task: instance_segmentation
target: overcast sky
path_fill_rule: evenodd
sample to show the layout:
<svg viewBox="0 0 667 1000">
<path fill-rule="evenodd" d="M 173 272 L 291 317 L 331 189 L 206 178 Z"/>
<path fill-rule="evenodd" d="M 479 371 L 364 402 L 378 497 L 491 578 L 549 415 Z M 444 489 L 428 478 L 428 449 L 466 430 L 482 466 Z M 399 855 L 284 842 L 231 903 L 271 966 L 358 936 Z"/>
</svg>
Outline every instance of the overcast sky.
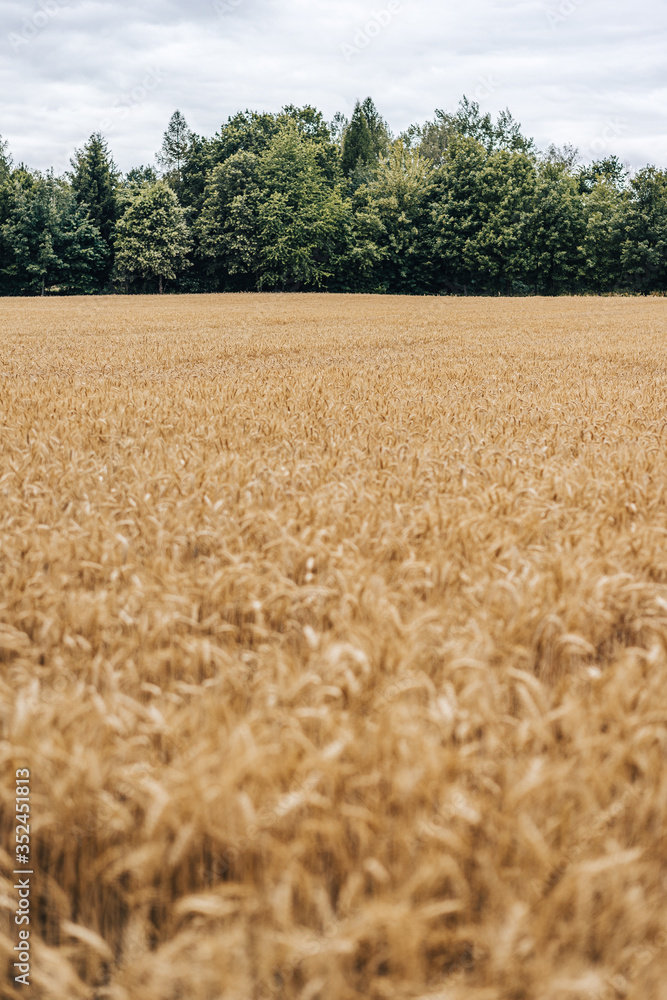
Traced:
<svg viewBox="0 0 667 1000">
<path fill-rule="evenodd" d="M 121 169 L 152 162 L 171 114 L 179 107 L 195 132 L 212 136 L 229 115 L 240 109 L 277 110 L 286 103 L 316 105 L 329 120 L 338 109 L 349 115 L 356 99 L 371 95 L 394 132 L 431 117 L 436 108 L 454 110 L 464 92 L 493 114 L 507 106 L 540 147 L 573 142 L 588 160 L 615 153 L 635 168 L 648 162 L 667 167 L 667 4 L 662 0 L 467 0 L 377 0 L 377 4 L 342 0 L 0 0 L 0 135 L 9 140 L 14 160 L 42 169 L 66 170 L 71 153 L 94 131 L 103 130 Z"/>
</svg>

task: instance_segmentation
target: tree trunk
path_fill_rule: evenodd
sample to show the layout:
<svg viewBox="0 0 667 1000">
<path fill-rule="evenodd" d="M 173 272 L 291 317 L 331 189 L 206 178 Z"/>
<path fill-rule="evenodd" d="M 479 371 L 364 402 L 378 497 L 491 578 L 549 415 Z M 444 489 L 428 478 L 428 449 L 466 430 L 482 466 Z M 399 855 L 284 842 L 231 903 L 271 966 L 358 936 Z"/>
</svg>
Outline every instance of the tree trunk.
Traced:
<svg viewBox="0 0 667 1000">
<path fill-rule="evenodd" d="M 41 292 L 41 296 L 45 296 L 45 277 L 43 274 L 42 281 Z"/>
<path fill-rule="evenodd" d="M 163 294 L 163 276 L 159 274 L 159 294 Z"/>
</svg>

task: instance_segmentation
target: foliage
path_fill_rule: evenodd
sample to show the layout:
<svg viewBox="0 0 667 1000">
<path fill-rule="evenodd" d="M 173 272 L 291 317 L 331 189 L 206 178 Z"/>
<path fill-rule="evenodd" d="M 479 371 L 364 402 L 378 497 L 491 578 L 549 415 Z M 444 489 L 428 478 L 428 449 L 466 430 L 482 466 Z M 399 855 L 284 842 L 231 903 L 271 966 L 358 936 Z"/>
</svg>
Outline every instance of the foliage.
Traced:
<svg viewBox="0 0 667 1000">
<path fill-rule="evenodd" d="M 627 183 L 627 170 L 617 156 L 613 155 L 586 166 L 579 167 L 578 175 L 581 192 L 589 192 L 599 183 L 604 183 L 613 187 L 620 191 L 626 189 Z M 577 164 L 575 159 L 571 166 Z"/>
<path fill-rule="evenodd" d="M 165 279 L 175 279 L 179 271 L 188 265 L 187 255 L 191 242 L 183 211 L 179 206 L 175 193 L 162 181 L 140 187 L 131 192 L 129 202 L 116 227 L 116 275 L 127 283 L 137 276 L 145 278 L 157 278 L 159 291 L 163 292 Z"/>
<path fill-rule="evenodd" d="M 158 158 L 163 168 L 163 182 L 175 192 L 182 213 L 172 219 L 150 255 L 151 226 L 128 208 L 158 182 L 154 167 L 140 166 L 120 177 L 105 139 L 97 132 L 74 154 L 69 183 L 78 205 L 101 236 L 103 253 L 93 273 L 85 263 L 80 287 L 111 291 L 113 274 L 134 290 L 163 287 L 167 274 L 171 291 L 251 290 L 260 288 L 425 294 L 498 294 L 649 293 L 667 291 L 667 173 L 652 166 L 632 177 L 616 155 L 583 164 L 578 149 L 568 143 L 539 152 L 507 109 L 494 116 L 464 95 L 455 111 L 436 110 L 433 120 L 409 127 L 396 141 L 371 97 L 357 102 L 349 119 L 339 112 L 328 122 L 312 105 L 286 105 L 276 112 L 241 111 L 229 117 L 212 138 L 193 134 L 179 110 L 171 117 Z M 33 273 L 43 273 L 46 251 L 1 234 L 12 213 L 29 208 L 34 175 L 23 165 L 14 168 L 5 142 L 0 141 L 0 293 L 11 292 L 28 261 Z M 125 246 L 124 264 L 114 270 L 114 247 Z M 177 235 L 171 264 L 167 247 L 171 225 Z M 125 218 L 120 244 L 113 235 L 120 215 Z M 56 287 L 73 287 L 77 281 L 73 279 Z M 140 232 L 129 232 L 136 219 Z"/>
<path fill-rule="evenodd" d="M 642 170 L 630 181 L 627 205 L 623 228 L 623 241 L 621 249 L 621 265 L 629 286 L 633 291 L 646 292 L 667 289 L 667 171 L 648 166 Z"/>
<path fill-rule="evenodd" d="M 373 143 L 370 129 L 360 102 L 357 102 L 350 121 L 344 133 L 341 166 L 344 173 L 349 177 L 359 166 L 364 167 L 370 163 L 373 157 Z"/>
<path fill-rule="evenodd" d="M 354 187 L 369 177 L 368 168 L 377 163 L 381 157 L 387 154 L 391 138 L 389 128 L 378 112 L 372 99 L 368 96 L 363 103 L 357 102 L 351 118 L 342 135 L 342 148 L 341 169 L 346 176 L 352 179 Z"/>
<path fill-rule="evenodd" d="M 348 211 L 338 186 L 330 187 L 320 162 L 316 143 L 308 141 L 295 121 L 287 121 L 261 152 L 239 151 L 214 168 L 207 186 L 204 208 L 197 228 L 203 253 L 211 266 L 232 276 L 247 274 L 256 288 L 285 288 L 320 287 L 332 276 L 340 253 L 339 236 Z"/>
<path fill-rule="evenodd" d="M 582 290 L 579 280 L 587 265 L 583 247 L 586 236 L 586 221 L 583 201 L 579 194 L 577 179 L 562 160 L 546 159 L 538 165 L 534 205 L 525 225 L 525 241 L 530 250 L 530 259 L 525 278 L 536 294 L 552 295 Z"/>
<path fill-rule="evenodd" d="M 142 166 L 131 169 L 125 176 L 123 183 L 125 187 L 141 186 L 146 185 L 154 185 L 159 179 L 155 168 L 149 165 L 140 165 Z"/>
<path fill-rule="evenodd" d="M 535 149 L 533 141 L 523 136 L 520 126 L 507 109 L 499 114 L 495 123 L 490 113 L 482 114 L 478 103 L 463 96 L 456 113 L 449 113 L 440 109 L 436 110 L 434 119 L 421 126 L 413 125 L 403 133 L 402 138 L 407 145 L 417 147 L 422 155 L 437 166 L 445 161 L 449 145 L 456 138 L 471 138 L 481 144 L 488 153 L 501 149 L 533 155 Z"/>
<path fill-rule="evenodd" d="M 173 186 L 178 194 L 180 190 L 182 179 L 181 170 L 191 144 L 192 134 L 185 118 L 180 111 L 175 110 L 164 133 L 162 145 L 156 157 L 159 166 L 164 169 L 167 181 Z"/>
<path fill-rule="evenodd" d="M 3 140 L 0 134 L 0 185 L 4 184 L 9 178 L 11 173 L 12 161 L 11 155 L 9 151 L 9 144 L 7 140 Z"/>
<path fill-rule="evenodd" d="M 407 149 L 398 141 L 393 146 L 388 156 L 381 161 L 370 178 L 356 190 L 353 200 L 355 215 L 354 244 L 361 249 L 366 245 L 370 263 L 375 263 L 372 273 L 378 291 L 401 293 L 421 293 L 429 291 L 432 286 L 432 273 L 428 235 L 432 173 L 429 163 L 416 152 Z M 368 266 L 360 268 L 358 262 L 354 273 L 369 274 Z"/>
<path fill-rule="evenodd" d="M 84 206 L 78 205 L 72 188 L 62 180 L 49 175 L 32 177 L 29 182 L 20 176 L 12 180 L 10 192 L 11 206 L 1 232 L 3 268 L 2 279 L 5 292 L 12 294 L 43 295 L 48 291 L 55 290 L 66 294 L 91 292 L 97 289 L 98 276 L 106 258 L 106 245 L 98 228 L 92 223 Z"/>
<path fill-rule="evenodd" d="M 581 201 L 585 228 L 581 246 L 583 258 L 578 286 L 599 293 L 609 293 L 623 285 L 622 259 L 621 251 L 627 207 L 627 195 L 621 186 L 624 177 L 614 171 L 597 170 L 594 163 L 585 181 L 585 189 Z"/>
<path fill-rule="evenodd" d="M 526 237 L 526 219 L 532 208 L 535 196 L 536 176 L 534 161 L 526 152 L 501 148 L 489 152 L 477 139 L 456 134 L 447 146 L 443 161 L 435 176 L 436 199 L 432 211 L 433 257 L 438 263 L 438 276 L 444 291 L 462 290 L 466 293 L 512 293 L 514 281 L 520 281 L 530 266 L 529 247 Z"/>
<path fill-rule="evenodd" d="M 84 208 L 90 221 L 96 226 L 105 243 L 105 254 L 97 276 L 99 287 L 103 287 L 109 279 L 113 266 L 113 239 L 115 223 L 118 215 L 117 190 L 119 179 L 119 173 L 104 137 L 99 132 L 92 134 L 82 149 L 77 149 L 71 161 L 71 184 L 78 204 Z"/>
</svg>

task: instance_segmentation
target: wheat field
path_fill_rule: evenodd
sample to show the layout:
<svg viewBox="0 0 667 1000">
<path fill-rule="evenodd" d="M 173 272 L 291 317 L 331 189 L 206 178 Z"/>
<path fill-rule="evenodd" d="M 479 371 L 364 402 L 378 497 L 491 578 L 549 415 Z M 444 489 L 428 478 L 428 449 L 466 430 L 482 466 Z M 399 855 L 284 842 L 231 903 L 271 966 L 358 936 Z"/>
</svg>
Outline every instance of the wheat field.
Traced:
<svg viewBox="0 0 667 1000">
<path fill-rule="evenodd" d="M 667 301 L 659 299 L 473 299 L 263 295 L 4 300 L 0 307 L 0 744 L 2 997 L 72 1000 L 665 1000 L 667 969 Z M 31 771 L 31 986 L 15 983 L 15 771 Z"/>
</svg>

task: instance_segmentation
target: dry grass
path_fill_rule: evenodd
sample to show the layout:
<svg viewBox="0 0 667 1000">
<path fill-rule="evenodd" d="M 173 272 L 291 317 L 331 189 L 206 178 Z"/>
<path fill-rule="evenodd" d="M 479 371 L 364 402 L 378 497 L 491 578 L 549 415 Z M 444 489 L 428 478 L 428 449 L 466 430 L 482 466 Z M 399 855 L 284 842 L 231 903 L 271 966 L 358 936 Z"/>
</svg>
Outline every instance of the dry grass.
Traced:
<svg viewBox="0 0 667 1000">
<path fill-rule="evenodd" d="M 274 296 L 2 301 L 0 316 L 0 779 L 3 846 L 13 853 L 14 770 L 31 768 L 35 880 L 33 995 L 48 1000 L 260 1000 L 272 996 L 293 1000 L 576 1000 L 623 997 L 660 1000 L 666 995 L 667 783 L 667 303 L 659 300 L 465 300 Z M 12 875 L 0 884 L 2 961 L 14 946 Z M 25 995 L 13 990 L 8 964 L 2 997 Z"/>
</svg>

